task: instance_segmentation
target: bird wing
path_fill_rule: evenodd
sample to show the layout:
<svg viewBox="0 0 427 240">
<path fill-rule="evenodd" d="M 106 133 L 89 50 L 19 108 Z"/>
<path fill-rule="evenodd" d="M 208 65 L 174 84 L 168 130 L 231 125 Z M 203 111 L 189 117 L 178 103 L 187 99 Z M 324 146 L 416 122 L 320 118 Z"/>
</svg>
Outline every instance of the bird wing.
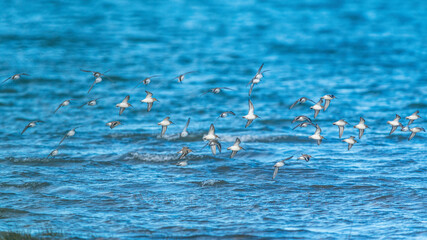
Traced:
<svg viewBox="0 0 427 240">
<path fill-rule="evenodd" d="M 297 125 L 292 129 L 294 130 L 298 127 L 302 127 L 300 126 L 304 123 L 301 123 Z"/>
<path fill-rule="evenodd" d="M 392 126 L 392 128 L 389 134 L 390 135 L 396 130 L 398 126 Z"/>
<path fill-rule="evenodd" d="M 226 113 L 231 114 L 235 116 L 236 114 L 235 113 L 231 111 L 227 111 Z"/>
<path fill-rule="evenodd" d="M 89 103 L 87 102 L 85 102 L 85 103 L 78 107 L 79 108 L 81 108 L 87 104 Z"/>
<path fill-rule="evenodd" d="M 119 116 L 120 115 L 124 112 L 125 108 L 123 108 L 121 107 L 119 112 Z"/>
<path fill-rule="evenodd" d="M 145 91 L 147 95 L 145 96 L 151 98 L 153 95 L 151 92 L 147 91 Z"/>
<path fill-rule="evenodd" d="M 283 160 L 284 161 L 291 159 L 293 156 L 291 156 Z"/>
<path fill-rule="evenodd" d="M 61 144 L 65 139 L 67 136 L 67 134 L 65 134 L 63 138 L 61 140 L 59 144 L 60 146 Z"/>
<path fill-rule="evenodd" d="M 289 108 L 290 109 L 291 109 L 300 101 L 298 100 L 294 102 Z"/>
<path fill-rule="evenodd" d="M 354 145 L 349 143 L 348 145 L 348 149 L 349 151 L 352 147 Z"/>
<path fill-rule="evenodd" d="M 316 126 L 316 130 L 314 134 L 316 135 L 321 133 L 321 129 L 317 123 Z"/>
<path fill-rule="evenodd" d="M 327 111 L 325 110 L 329 107 L 330 103 L 330 100 L 325 100 L 325 104 L 323 108 L 324 111 Z"/>
<path fill-rule="evenodd" d="M 62 105 L 62 103 L 61 103 L 54 112 L 55 114 L 57 112 Z"/>
<path fill-rule="evenodd" d="M 167 126 L 162 126 L 161 135 L 161 137 L 163 137 L 167 129 Z"/>
<path fill-rule="evenodd" d="M 408 139 L 408 141 L 412 139 L 415 135 L 417 133 L 414 132 L 413 131 Z"/>
<path fill-rule="evenodd" d="M 213 124 L 211 124 L 210 127 L 208 134 L 209 135 L 215 135 L 215 128 Z"/>
<path fill-rule="evenodd" d="M 211 145 L 210 147 L 213 155 L 216 155 L 216 145 Z"/>
<path fill-rule="evenodd" d="M 29 127 L 29 123 L 23 130 L 21 134 L 22 135 Z"/>
<path fill-rule="evenodd" d="M 13 77 L 10 77 L 6 78 L 6 79 L 1 82 L 4 83 L 8 80 L 12 78 Z"/>
<path fill-rule="evenodd" d="M 184 131 L 186 131 L 188 127 L 190 122 L 190 118 L 188 118 L 187 122 L 183 130 Z"/>
<path fill-rule="evenodd" d="M 318 141 L 317 139 L 317 145 L 320 145 L 322 141 L 320 138 Z"/>
<path fill-rule="evenodd" d="M 247 114 L 254 114 L 254 106 L 250 99 L 248 100 L 249 106 L 249 113 Z"/>
<path fill-rule="evenodd" d="M 262 63 L 262 64 L 258 70 L 257 73 L 258 75 L 260 73 L 264 65 L 264 63 Z"/>
<path fill-rule="evenodd" d="M 360 117 L 360 123 L 363 124 L 365 123 L 365 119 L 362 117 Z"/>
<path fill-rule="evenodd" d="M 153 105 L 153 102 L 149 102 L 148 104 L 147 102 L 147 111 L 148 113 L 151 109 Z"/>
<path fill-rule="evenodd" d="M 250 97 L 254 86 L 254 85 L 253 81 L 250 87 L 249 94 L 249 95 Z M 251 79 L 251 81 L 252 81 L 252 80 Z"/>
<path fill-rule="evenodd" d="M 275 167 L 272 179 L 276 179 L 275 178 L 278 172 L 279 168 L 277 167 Z"/>
<path fill-rule="evenodd" d="M 89 94 L 90 92 L 96 83 L 96 81 L 94 81 L 88 91 Z"/>
<path fill-rule="evenodd" d="M 344 130 L 344 127 L 342 126 L 338 126 L 339 130 L 339 138 L 341 138 Z"/>
<path fill-rule="evenodd" d="M 93 71 L 80 69 L 80 71 L 86 72 L 90 72 L 93 73 Z"/>
<path fill-rule="evenodd" d="M 320 111 L 319 110 L 315 110 L 314 115 L 314 119 L 317 117 Z"/>
<path fill-rule="evenodd" d="M 248 120 L 245 126 L 246 129 L 253 121 L 254 120 Z"/>
<path fill-rule="evenodd" d="M 364 133 L 364 129 L 359 129 L 359 139 L 361 139 Z"/>
<path fill-rule="evenodd" d="M 241 142 L 242 141 L 238 138 L 236 138 L 234 145 L 235 146 L 239 146 L 239 145 Z"/>
<path fill-rule="evenodd" d="M 125 103 L 127 103 L 129 101 L 130 97 L 131 96 L 127 95 L 122 102 Z"/>
<path fill-rule="evenodd" d="M 232 151 L 231 156 L 230 154 L 230 158 L 232 158 L 236 155 L 237 151 Z"/>
</svg>

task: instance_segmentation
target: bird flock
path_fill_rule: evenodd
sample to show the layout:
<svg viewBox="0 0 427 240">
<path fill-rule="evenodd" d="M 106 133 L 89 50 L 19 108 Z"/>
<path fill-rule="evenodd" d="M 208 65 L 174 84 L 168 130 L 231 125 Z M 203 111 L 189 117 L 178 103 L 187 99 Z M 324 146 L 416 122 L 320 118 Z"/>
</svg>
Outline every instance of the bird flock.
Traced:
<svg viewBox="0 0 427 240">
<path fill-rule="evenodd" d="M 250 86 L 248 94 L 248 115 L 242 116 L 246 121 L 245 128 L 248 128 L 259 116 L 255 114 L 255 109 L 251 99 L 251 95 L 255 86 L 260 83 L 264 73 L 270 70 L 262 70 L 264 65 L 263 63 L 247 85 Z M 219 136 L 215 134 L 215 122 L 220 118 L 225 118 L 230 115 L 237 115 L 232 111 L 227 111 L 220 114 L 210 126 L 208 133 L 202 136 L 202 140 L 206 142 L 202 149 L 209 146 L 213 155 L 217 155 L 217 148 L 220 154 L 222 148 Z M 290 110 L 299 105 L 303 105 L 308 102 L 315 104 L 309 107 L 314 111 L 313 120 L 317 117 L 322 110 L 326 111 L 330 105 L 332 100 L 337 99 L 335 95 L 329 94 L 323 96 L 316 102 L 306 97 L 302 97 L 295 101 L 289 108 Z M 412 132 L 407 140 L 411 140 L 418 132 L 425 132 L 425 129 L 421 127 L 409 127 L 413 122 L 420 118 L 418 110 L 411 115 L 405 118 L 409 121 L 405 127 L 400 121 L 401 117 L 397 114 L 393 120 L 387 122 L 391 127 L 390 136 L 399 126 L 402 132 Z M 321 134 L 322 131 L 319 125 L 307 116 L 301 115 L 296 117 L 292 120 L 292 124 L 300 122 L 291 129 L 304 128 L 311 126 L 315 128 L 314 134 L 307 137 L 314 140 L 320 145 L 325 138 Z M 87 93 L 90 93 L 93 88 L 105 79 L 112 81 L 106 74 L 111 70 L 101 72 L 79 69 L 83 72 L 91 73 L 94 79 Z M 68 138 L 73 137 L 80 125 L 66 132 L 55 149 L 46 158 L 53 158 L 59 153 L 58 150 L 62 143 Z M 194 151 L 187 146 L 185 146 L 176 154 L 180 154 L 178 160 L 177 166 L 187 166 L 189 161 L 184 158 L 190 153 Z M 140 101 L 147 104 L 147 112 L 151 111 L 155 102 L 159 102 L 150 91 L 146 91 L 146 97 Z M 231 151 L 230 158 L 234 158 L 238 152 L 245 149 L 241 146 L 241 140 L 237 137 L 233 145 L 226 149 Z M 119 110 L 119 115 L 122 115 L 127 108 L 134 107 L 129 103 L 130 97 L 128 94 L 121 102 L 115 105 Z M 352 127 L 358 129 L 358 136 L 360 142 L 365 131 L 368 127 L 365 123 L 365 119 L 360 117 L 360 122 Z M 160 137 L 163 138 L 169 125 L 173 124 L 169 117 L 166 117 L 157 124 L 161 127 Z M 345 126 L 351 125 L 343 119 L 331 123 L 338 127 L 338 133 L 340 140 L 344 133 Z M 273 180 L 278 172 L 279 168 L 284 166 L 285 162 L 293 158 L 293 156 L 284 159 L 274 164 Z M 209 93 L 218 94 L 224 90 L 233 90 L 232 88 L 224 87 L 215 87 L 201 94 L 204 95 Z M 11 76 L 2 81 L 2 85 L 11 80 L 17 81 L 23 76 L 31 76 L 26 73 L 20 73 Z M 44 121 L 38 120 L 34 120 L 27 124 L 21 133 L 22 136 L 29 128 L 33 128 Z M 348 144 L 347 150 L 350 150 L 353 145 L 357 143 L 355 136 L 351 136 L 341 141 Z M 54 115 L 62 108 L 67 106 L 76 99 L 67 99 L 59 104 L 54 111 Z M 134 88 L 137 88 L 140 84 L 149 85 L 152 79 L 160 76 L 158 75 L 152 75 L 141 80 Z M 184 138 L 189 135 L 188 128 L 191 120 L 189 117 L 179 137 Z M 179 75 L 174 78 L 181 84 L 186 76 L 197 71 L 191 71 Z M 86 106 L 95 106 L 100 98 L 96 98 L 82 104 L 79 108 Z M 105 124 L 112 129 L 122 124 L 120 121 L 112 121 Z M 303 154 L 296 159 L 308 162 L 313 157 L 307 154 Z"/>
</svg>

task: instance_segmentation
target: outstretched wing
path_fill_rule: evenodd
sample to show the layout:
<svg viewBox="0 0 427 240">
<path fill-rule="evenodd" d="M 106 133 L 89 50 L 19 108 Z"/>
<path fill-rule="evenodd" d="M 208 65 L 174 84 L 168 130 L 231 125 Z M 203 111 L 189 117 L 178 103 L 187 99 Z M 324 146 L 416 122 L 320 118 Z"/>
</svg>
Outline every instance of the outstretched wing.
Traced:
<svg viewBox="0 0 427 240">
<path fill-rule="evenodd" d="M 167 126 L 162 126 L 161 137 L 163 137 L 167 129 Z"/>
<path fill-rule="evenodd" d="M 149 102 L 148 104 L 147 102 L 147 111 L 148 113 L 151 109 L 153 105 L 153 102 Z"/>
<path fill-rule="evenodd" d="M 189 127 L 190 119 L 189 117 L 187 121 L 187 122 L 183 130 L 184 132 L 187 131 L 188 125 Z"/>
<path fill-rule="evenodd" d="M 245 126 L 246 129 L 253 121 L 254 120 L 248 120 Z"/>
<path fill-rule="evenodd" d="M 230 154 L 230 158 L 232 158 L 236 155 L 237 151 L 232 151 L 231 156 Z"/>
<path fill-rule="evenodd" d="M 359 129 L 359 139 L 361 139 L 364 133 L 364 129 Z"/>
<path fill-rule="evenodd" d="M 21 134 L 22 135 L 29 127 L 29 123 L 23 130 Z"/>
<path fill-rule="evenodd" d="M 298 100 L 294 102 L 289 108 L 290 109 L 291 109 L 300 101 Z"/>
<path fill-rule="evenodd" d="M 214 135 L 215 133 L 215 128 L 213 124 L 211 124 L 210 127 L 208 134 L 209 135 Z"/>
<path fill-rule="evenodd" d="M 129 101 L 130 97 L 128 94 L 122 102 L 125 103 L 127 103 Z"/>
<path fill-rule="evenodd" d="M 316 126 L 316 130 L 314 134 L 316 135 L 321 133 L 321 129 L 317 123 Z"/>
<path fill-rule="evenodd" d="M 148 91 L 145 91 L 147 95 L 146 96 L 146 97 L 150 98 L 154 95 L 150 92 Z"/>
<path fill-rule="evenodd" d="M 62 105 L 62 103 L 61 103 L 54 112 L 55 114 L 57 112 Z"/>
<path fill-rule="evenodd" d="M 262 63 L 262 64 L 258 70 L 257 73 L 258 75 L 260 73 L 264 65 L 264 63 Z"/>
<path fill-rule="evenodd" d="M 341 138 L 343 133 L 344 127 L 342 126 L 338 126 L 339 128 L 339 138 Z"/>
<path fill-rule="evenodd" d="M 119 116 L 120 115 L 124 112 L 125 108 L 123 108 L 121 107 L 119 112 Z"/>
<path fill-rule="evenodd" d="M 249 106 L 249 113 L 247 114 L 254 114 L 254 106 L 250 99 L 248 100 Z"/>
<path fill-rule="evenodd" d="M 412 139 L 415 135 L 417 133 L 414 132 L 413 131 L 408 139 L 408 141 Z"/>
<path fill-rule="evenodd" d="M 89 90 L 88 91 L 89 94 L 90 92 L 96 83 L 96 81 L 94 81 L 91 86 Z"/>
<path fill-rule="evenodd" d="M 330 100 L 326 99 L 325 102 L 325 106 L 324 104 L 323 110 L 326 111 L 326 110 L 329 106 L 330 104 Z"/>
<path fill-rule="evenodd" d="M 254 84 L 251 79 L 252 84 L 251 84 L 249 92 L 249 95 L 250 97 L 254 86 Z"/>
<path fill-rule="evenodd" d="M 274 180 L 278 172 L 279 168 L 277 167 L 275 167 L 272 179 Z"/>
<path fill-rule="evenodd" d="M 241 142 L 242 141 L 238 138 L 236 138 L 234 145 L 236 146 L 240 146 L 239 145 Z"/>
</svg>

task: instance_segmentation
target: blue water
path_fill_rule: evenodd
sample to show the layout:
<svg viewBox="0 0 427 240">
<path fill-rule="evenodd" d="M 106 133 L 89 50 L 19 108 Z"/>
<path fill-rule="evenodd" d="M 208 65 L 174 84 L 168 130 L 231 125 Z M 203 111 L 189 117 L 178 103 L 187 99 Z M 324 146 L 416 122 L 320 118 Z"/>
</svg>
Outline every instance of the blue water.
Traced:
<svg viewBox="0 0 427 240">
<path fill-rule="evenodd" d="M 125 239 L 154 238 L 203 238 L 370 239 L 390 239 L 427 238 L 426 133 L 419 133 L 409 142 L 409 132 L 397 131 L 389 136 L 390 127 L 386 122 L 394 119 L 396 113 L 405 118 L 419 109 L 421 117 L 410 126 L 426 127 L 427 97 L 427 3 L 423 1 L 394 1 L 384 0 L 362 1 L 173 1 L 161 3 L 156 1 L 22 1 L 0 1 L 0 74 L 2 80 L 15 73 L 25 72 L 31 75 L 0 86 L 0 231 L 24 231 L 36 233 L 45 228 L 64 233 L 65 238 L 90 238 L 95 237 Z M 321 112 L 316 120 L 326 140 L 319 146 L 307 137 L 315 133 L 312 127 L 292 130 L 291 120 L 298 115 L 314 116 L 309 104 L 287 109 L 295 100 L 303 96 L 317 100 L 325 94 L 337 95 L 326 112 Z M 370 128 L 351 150 L 338 137 L 338 128 L 331 123 L 343 118 L 354 126 L 362 115 Z M 238 115 L 218 120 L 214 125 L 223 147 L 223 153 L 214 157 L 201 139 L 220 112 L 233 110 Z M 263 62 L 267 71 L 251 96 L 258 118 L 246 130 L 244 117 L 248 110 L 248 83 Z M 146 87 L 159 101 L 149 113 L 140 101 L 145 97 L 144 86 L 133 89 L 144 77 L 155 74 L 162 75 Z M 113 82 L 103 81 L 86 94 L 94 78 L 79 69 L 106 71 Z M 73 137 L 64 141 L 56 158 L 47 160 L 46 156 L 56 148 L 64 133 L 77 126 L 82 126 Z M 178 152 L 185 145 L 192 149 L 187 167 L 176 167 Z M 232 145 L 236 137 L 241 138 L 244 149 L 231 159 L 226 148 Z M 120 117 L 116 106 L 128 93 L 134 109 L 127 109 Z M 161 128 L 156 124 L 169 115 L 174 124 L 168 128 L 165 139 L 159 137 Z M 275 162 L 292 155 L 296 156 L 281 168 L 275 180 L 271 179 Z M 229 87 L 236 90 L 199 96 L 212 87 Z M 45 121 L 21 136 L 22 129 L 35 118 Z M 190 116 L 189 136 L 183 139 L 177 137 Z M 102 96 L 97 106 L 78 108 L 83 102 Z M 188 71 L 199 71 L 186 76 L 182 84 L 171 78 Z M 118 119 L 124 124 L 111 130 L 104 123 Z M 342 137 L 357 136 L 357 130 L 347 126 Z M 63 100 L 76 99 L 68 106 L 52 113 Z M 309 162 L 295 160 L 303 152 L 314 156 Z"/>
</svg>

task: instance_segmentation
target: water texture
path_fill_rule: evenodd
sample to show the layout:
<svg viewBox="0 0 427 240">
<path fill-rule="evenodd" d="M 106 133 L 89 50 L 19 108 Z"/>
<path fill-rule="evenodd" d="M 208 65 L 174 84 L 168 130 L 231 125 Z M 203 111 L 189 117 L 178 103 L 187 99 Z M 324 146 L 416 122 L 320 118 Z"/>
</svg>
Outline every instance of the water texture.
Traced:
<svg viewBox="0 0 427 240">
<path fill-rule="evenodd" d="M 427 109 L 427 3 L 423 1 L 328 1 L 324 0 L 286 1 L 0 1 L 0 75 L 3 79 L 22 71 L 31 75 L 0 86 L 0 231 L 14 230 L 36 232 L 45 228 L 59 230 L 67 238 L 90 238 L 94 237 L 124 239 L 158 238 L 313 239 L 427 239 L 426 133 L 420 133 L 408 142 L 409 133 L 398 130 L 390 136 L 390 126 L 386 123 L 399 114 L 404 118 L 419 109 L 421 117 L 410 126 L 426 127 Z M 316 101 L 325 94 L 335 94 L 330 107 L 316 118 L 325 139 L 320 146 L 307 137 L 315 133 L 312 127 L 292 130 L 291 120 L 298 115 L 314 116 L 307 103 L 288 110 L 289 106 L 299 97 L 306 96 Z M 220 113 L 230 109 L 238 115 L 215 121 L 216 132 L 223 146 L 223 153 L 213 156 L 201 138 Z M 344 131 L 344 139 L 359 134 L 352 126 L 358 123 L 360 117 L 364 117 L 369 128 L 351 150 L 338 137 L 338 128 L 331 123 L 343 118 L 351 124 Z M 245 119 L 248 109 L 248 83 L 263 62 L 267 71 L 260 83 L 255 86 L 251 98 L 258 118 L 245 130 Z M 87 94 L 94 77 L 80 69 L 106 71 L 111 80 L 99 83 Z M 46 159 L 67 131 L 78 126 L 76 135 L 64 141 L 55 159 Z M 185 145 L 192 149 L 187 167 L 176 167 L 178 152 Z M 227 149 L 237 137 L 241 138 L 243 150 L 230 160 Z M 158 100 L 149 113 L 141 101 L 145 96 L 145 90 L 151 91 Z M 161 128 L 156 124 L 169 115 L 174 123 L 168 128 L 165 139 L 159 137 Z M 281 168 L 275 180 L 271 179 L 275 162 L 292 155 L 296 156 Z M 116 106 L 127 94 L 133 106 L 120 115 Z M 145 76 L 160 74 L 150 85 L 134 88 Z M 200 96 L 212 87 L 228 87 L 236 90 Z M 183 139 L 178 136 L 190 116 L 189 137 Z M 22 129 L 35 118 L 45 121 L 21 134 Z M 171 78 L 188 71 L 198 71 L 186 76 L 182 84 Z M 56 107 L 65 99 L 77 99 L 54 114 Z M 111 130 L 104 123 L 119 119 L 123 124 Z M 85 102 L 99 97 L 98 105 L 77 108 Z M 295 160 L 303 152 L 314 157 L 308 162 Z"/>
</svg>

